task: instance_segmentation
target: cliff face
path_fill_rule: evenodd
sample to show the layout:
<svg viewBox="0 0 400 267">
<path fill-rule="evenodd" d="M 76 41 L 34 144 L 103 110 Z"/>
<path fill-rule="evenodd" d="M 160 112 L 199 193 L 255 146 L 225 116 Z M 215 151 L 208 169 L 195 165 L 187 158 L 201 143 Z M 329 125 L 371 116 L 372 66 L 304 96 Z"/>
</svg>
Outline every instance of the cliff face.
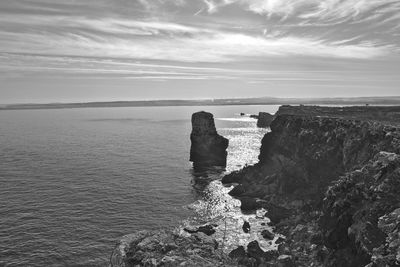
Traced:
<svg viewBox="0 0 400 267">
<path fill-rule="evenodd" d="M 259 163 L 224 177 L 223 183 L 235 182 L 241 184 L 233 189 L 232 194 L 242 200 L 242 204 L 248 203 L 248 197 L 259 199 L 255 202 L 254 207 L 264 207 L 271 210 L 271 204 L 284 206 L 292 210 L 292 221 L 283 226 L 290 240 L 301 224 L 301 229 L 313 229 L 309 232 L 318 233 L 319 238 L 307 239 L 311 243 L 321 245 L 318 258 L 322 266 L 363 266 L 373 261 L 378 264 L 377 258 L 384 258 L 387 262 L 372 266 L 396 266 L 396 253 L 400 254 L 398 247 L 400 236 L 397 236 L 397 250 L 393 248 L 393 241 L 388 241 L 389 234 L 380 229 L 378 223 L 382 216 L 387 216 L 400 206 L 400 163 L 399 159 L 400 149 L 400 127 L 378 122 L 377 114 L 385 114 L 389 109 L 383 108 L 379 113 L 379 108 L 374 108 L 372 114 L 363 114 L 369 109 L 362 107 L 360 112 L 356 108 L 344 111 L 338 108 L 322 108 L 318 111 L 308 107 L 283 107 L 271 125 L 271 131 L 263 138 L 259 158 Z M 302 240 L 288 245 L 293 252 L 301 247 L 306 237 Z M 391 110 L 393 117 L 397 114 Z M 356 119 L 358 111 L 360 116 Z"/>
<path fill-rule="evenodd" d="M 257 127 L 265 128 L 266 127 L 270 126 L 270 125 L 274 118 L 274 115 L 270 114 L 266 112 L 259 112 L 258 116 L 257 117 Z"/>
<path fill-rule="evenodd" d="M 380 124 L 375 122 L 368 122 L 329 118 L 295 116 L 291 115 L 283 115 L 276 117 L 271 126 L 271 133 L 265 135 L 263 139 L 259 158 L 262 171 L 279 170 L 279 176 L 275 180 L 279 192 L 286 194 L 312 195 L 321 193 L 331 181 L 337 180 L 340 175 L 364 164 L 380 151 L 399 153 L 400 149 L 400 133 L 397 128 Z"/>
<path fill-rule="evenodd" d="M 381 151 L 400 153 L 400 131 L 395 126 L 388 126 L 375 122 L 306 116 L 286 115 L 280 115 L 271 123 L 271 132 L 266 134 L 263 139 L 259 157 L 259 162 L 256 166 L 246 168 L 239 172 L 224 177 L 225 182 L 237 182 L 251 184 L 261 184 L 266 185 L 264 195 L 275 194 L 289 195 L 293 198 L 308 196 L 319 196 L 331 182 L 336 180 L 345 172 L 361 166 L 370 160 L 376 154 Z M 248 191 L 243 196 L 253 194 Z M 255 194 L 262 197 L 262 192 Z M 246 189 L 251 190 L 251 185 Z"/>
<path fill-rule="evenodd" d="M 192 132 L 190 137 L 191 141 L 190 159 L 193 163 L 195 167 L 224 166 L 226 166 L 227 151 L 226 150 L 228 146 L 229 140 L 221 136 L 217 133 L 216 128 L 214 123 L 214 119 L 212 114 L 207 112 L 202 111 L 193 114 L 191 119 L 192 125 Z"/>
<path fill-rule="evenodd" d="M 400 219 L 398 211 L 400 204 L 400 155 L 381 151 L 371 160 L 359 169 L 347 173 L 328 189 L 325 195 L 320 223 L 325 245 L 333 251 L 328 262 L 337 264 L 353 266 L 363 266 L 372 262 L 377 266 L 395 266 L 400 263 L 400 243 L 399 226 Z M 397 208 L 396 217 L 391 219 L 390 218 Z M 385 222 L 385 217 L 389 218 Z"/>
</svg>

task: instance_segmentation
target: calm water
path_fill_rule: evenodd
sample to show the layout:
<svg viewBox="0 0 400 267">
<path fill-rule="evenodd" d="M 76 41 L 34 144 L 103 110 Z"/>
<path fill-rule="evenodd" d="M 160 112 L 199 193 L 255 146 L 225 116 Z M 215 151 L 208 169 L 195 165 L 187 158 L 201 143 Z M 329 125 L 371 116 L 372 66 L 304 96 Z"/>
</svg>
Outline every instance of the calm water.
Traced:
<svg viewBox="0 0 400 267">
<path fill-rule="evenodd" d="M 214 115 L 219 133 L 230 139 L 227 171 L 231 171 L 256 160 L 264 130 L 255 128 L 255 120 L 238 116 L 239 112 L 254 113 L 261 111 L 275 112 L 278 106 L 226 106 L 222 107 L 171 107 L 101 108 L 50 110 L 0 111 L 0 266 L 106 266 L 113 246 L 121 236 L 141 229 L 152 229 L 175 226 L 193 214 L 193 210 L 207 202 L 209 198 L 218 198 L 217 192 L 223 190 L 215 183 L 211 189 L 199 187 L 198 176 L 194 174 L 188 161 L 190 145 L 190 118 L 192 113 L 201 110 L 211 111 Z"/>
</svg>

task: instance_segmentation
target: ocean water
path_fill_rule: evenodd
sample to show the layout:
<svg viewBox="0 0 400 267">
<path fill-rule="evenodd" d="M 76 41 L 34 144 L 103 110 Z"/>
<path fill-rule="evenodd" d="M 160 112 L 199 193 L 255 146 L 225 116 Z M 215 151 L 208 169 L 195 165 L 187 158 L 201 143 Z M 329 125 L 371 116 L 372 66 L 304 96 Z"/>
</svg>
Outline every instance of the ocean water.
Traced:
<svg viewBox="0 0 400 267">
<path fill-rule="evenodd" d="M 275 112 L 278 106 L 207 106 L 203 107 L 142 107 L 120 108 L 86 108 L 80 109 L 0 111 L 0 266 L 107 266 L 110 254 L 118 239 L 125 234 L 144 229 L 172 228 L 180 224 L 195 220 L 204 212 L 211 219 L 229 190 L 216 181 L 223 173 L 238 169 L 247 164 L 255 163 L 259 152 L 260 142 L 266 130 L 257 128 L 253 119 L 239 116 L 240 111 L 253 115 L 259 111 Z M 201 110 L 211 111 L 214 115 L 218 132 L 230 140 L 227 169 L 209 173 L 195 173 L 189 160 L 191 121 L 191 113 Z M 235 212 L 229 216 L 234 217 L 238 214 L 236 202 L 228 212 Z M 203 208 L 211 204 L 212 208 Z"/>
</svg>

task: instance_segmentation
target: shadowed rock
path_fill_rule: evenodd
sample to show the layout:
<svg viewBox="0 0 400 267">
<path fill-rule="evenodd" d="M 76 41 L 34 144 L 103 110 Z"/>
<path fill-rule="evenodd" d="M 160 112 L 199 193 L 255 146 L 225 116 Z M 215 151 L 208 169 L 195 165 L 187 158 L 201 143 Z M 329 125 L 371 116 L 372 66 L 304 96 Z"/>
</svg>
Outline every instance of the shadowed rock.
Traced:
<svg viewBox="0 0 400 267">
<path fill-rule="evenodd" d="M 190 137 L 191 141 L 190 161 L 192 161 L 195 168 L 201 167 L 222 166 L 226 166 L 227 151 L 226 150 L 229 143 L 228 139 L 225 138 L 217 133 L 215 126 L 214 119 L 212 114 L 207 112 L 202 111 L 193 114 L 191 119 L 192 125 L 192 132 Z"/>
<path fill-rule="evenodd" d="M 243 246 L 240 246 L 230 252 L 229 255 L 230 258 L 237 259 L 244 258 L 246 256 L 246 252 Z"/>
<path fill-rule="evenodd" d="M 245 221 L 243 224 L 242 228 L 244 232 L 245 233 L 249 233 L 250 231 L 250 225 L 248 221 Z"/>
<path fill-rule="evenodd" d="M 259 244 L 257 241 L 253 241 L 249 243 L 247 247 L 247 250 L 249 257 L 256 259 L 259 264 L 263 259 L 265 255 L 264 251 L 260 248 Z"/>
<path fill-rule="evenodd" d="M 193 229 L 188 228 L 184 228 L 184 232 L 185 231 L 189 233 L 196 233 L 200 232 L 205 234 L 209 236 L 215 233 L 217 231 L 214 229 L 214 225 L 206 225 Z"/>
<path fill-rule="evenodd" d="M 237 183 L 241 184 L 231 193 L 242 201 L 242 211 L 262 207 L 268 211 L 266 215 L 276 227 L 277 232 L 285 235 L 288 242 L 281 243 L 278 248 L 282 256 L 276 266 L 347 266 L 398 266 L 400 262 L 398 223 L 395 219 L 395 211 L 400 208 L 400 130 L 399 121 L 400 107 L 301 107 L 282 106 L 271 124 L 271 131 L 264 136 L 260 150 L 259 162 L 253 166 L 248 166 L 239 171 L 229 174 L 222 179 L 222 183 Z M 392 218 L 389 229 L 382 227 L 383 218 Z M 303 258 L 304 252 L 309 257 Z M 312 246 L 312 253 L 308 252 Z"/>
<path fill-rule="evenodd" d="M 253 211 L 260 207 L 259 206 L 255 198 L 245 197 L 240 199 L 241 202 L 241 206 L 240 207 L 242 211 Z"/>
<path fill-rule="evenodd" d="M 266 229 L 262 231 L 261 234 L 263 237 L 264 238 L 270 240 L 274 239 L 274 234 L 268 230 L 267 231 Z"/>
<path fill-rule="evenodd" d="M 275 116 L 270 114 L 266 112 L 259 112 L 257 123 L 257 127 L 264 128 L 269 127 Z"/>
</svg>

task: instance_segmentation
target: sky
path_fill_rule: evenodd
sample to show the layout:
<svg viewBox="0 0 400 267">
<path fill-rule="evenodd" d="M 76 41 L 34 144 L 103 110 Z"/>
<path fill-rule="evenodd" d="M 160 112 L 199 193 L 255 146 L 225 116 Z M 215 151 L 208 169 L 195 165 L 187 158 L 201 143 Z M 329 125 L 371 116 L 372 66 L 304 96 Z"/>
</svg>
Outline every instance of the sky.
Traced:
<svg viewBox="0 0 400 267">
<path fill-rule="evenodd" d="M 240 97 L 298 97 L 387 96 L 400 95 L 400 0 L 394 0 L 43 0 L 0 0 L 0 104 L 18 103 L 76 102 L 157 99 L 200 99 Z"/>
</svg>

